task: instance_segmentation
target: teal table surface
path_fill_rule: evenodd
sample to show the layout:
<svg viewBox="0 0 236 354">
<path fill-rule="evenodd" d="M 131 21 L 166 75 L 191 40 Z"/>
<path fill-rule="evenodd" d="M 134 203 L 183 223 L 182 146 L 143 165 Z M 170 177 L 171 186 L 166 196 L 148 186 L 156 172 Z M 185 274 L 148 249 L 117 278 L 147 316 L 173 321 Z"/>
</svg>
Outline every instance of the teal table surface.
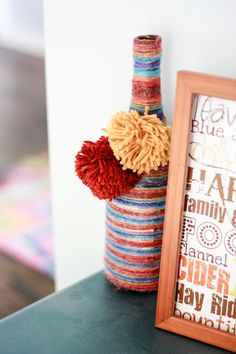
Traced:
<svg viewBox="0 0 236 354">
<path fill-rule="evenodd" d="M 158 329 L 154 327 L 156 300 L 156 293 L 143 294 L 139 293 L 118 291 L 105 280 L 102 273 L 98 273 L 60 292 L 54 294 L 0 321 L 0 354 L 88 354 L 92 353 L 101 354 L 150 354 L 154 353 L 183 354 L 227 353 L 229 352 Z"/>
</svg>

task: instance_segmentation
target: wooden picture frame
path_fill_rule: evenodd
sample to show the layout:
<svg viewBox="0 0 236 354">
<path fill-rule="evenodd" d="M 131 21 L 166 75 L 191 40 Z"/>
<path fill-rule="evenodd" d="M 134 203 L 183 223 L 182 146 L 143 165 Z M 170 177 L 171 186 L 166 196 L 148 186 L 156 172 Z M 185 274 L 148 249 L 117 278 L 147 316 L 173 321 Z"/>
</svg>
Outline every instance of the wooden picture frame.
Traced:
<svg viewBox="0 0 236 354">
<path fill-rule="evenodd" d="M 174 115 L 172 130 L 172 140 L 169 171 L 164 231 L 162 250 L 159 287 L 158 292 L 156 319 L 155 326 L 162 329 L 166 330 L 235 352 L 236 352 L 236 335 L 189 320 L 175 315 L 174 310 L 176 295 L 176 288 L 178 272 L 182 227 L 184 196 L 186 188 L 188 154 L 192 112 L 193 98 L 200 95 L 236 101 L 236 80 L 185 71 L 179 71 L 177 77 L 177 82 Z"/>
</svg>

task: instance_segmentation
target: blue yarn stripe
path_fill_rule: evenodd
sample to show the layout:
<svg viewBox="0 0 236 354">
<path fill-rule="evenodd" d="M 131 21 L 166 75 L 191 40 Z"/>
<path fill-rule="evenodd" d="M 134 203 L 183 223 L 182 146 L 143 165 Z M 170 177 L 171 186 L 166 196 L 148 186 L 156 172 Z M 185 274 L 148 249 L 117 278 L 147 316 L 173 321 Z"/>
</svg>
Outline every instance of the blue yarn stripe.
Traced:
<svg viewBox="0 0 236 354">
<path fill-rule="evenodd" d="M 145 185 L 146 183 L 149 187 L 151 183 L 152 188 L 153 187 L 160 187 L 165 186 L 167 185 L 163 184 L 167 182 L 167 174 L 163 176 L 161 176 L 161 178 L 154 177 L 150 176 L 145 176 L 145 178 L 140 178 L 142 179 L 138 182 L 137 182 L 136 186 Z"/>
<path fill-rule="evenodd" d="M 149 181 L 147 185 L 145 187 L 144 183 L 143 183 L 138 186 L 136 186 L 136 190 L 145 191 L 150 190 L 151 187 L 153 189 L 151 190 L 160 191 L 164 191 L 166 190 L 166 186 L 154 186 L 153 187 L 152 182 Z"/>
<path fill-rule="evenodd" d="M 156 181 L 150 181 L 152 180 L 147 181 L 143 181 L 136 185 L 136 190 L 141 191 L 149 191 L 151 187 L 153 191 L 160 191 L 165 192 L 167 187 L 166 185 L 167 181 L 167 177 L 165 181 L 160 181 L 159 184 L 163 184 L 157 186 L 156 183 L 157 185 Z M 165 182 L 165 185 L 164 183 Z"/>
<path fill-rule="evenodd" d="M 133 217 L 129 215 L 126 217 L 120 213 L 113 211 L 107 206 L 106 208 L 107 214 L 119 221 L 127 222 L 132 225 L 146 225 L 144 224 L 150 225 L 148 224 L 162 223 L 164 220 L 164 216 L 152 217 L 150 219 L 146 218 L 141 220 Z"/>
<path fill-rule="evenodd" d="M 150 233 L 146 234 L 143 234 L 137 233 L 137 230 L 133 230 L 133 233 L 131 232 L 132 230 L 129 230 L 130 232 L 121 231 L 121 230 L 117 228 L 113 225 L 107 221 L 106 222 L 106 227 L 114 234 L 121 237 L 129 239 L 137 239 L 141 241 L 150 240 L 161 239 L 163 234 L 163 231 Z"/>
<path fill-rule="evenodd" d="M 165 177 L 159 178 L 150 178 L 152 177 L 147 178 L 143 178 L 136 184 L 135 189 L 138 186 L 158 187 L 160 188 L 158 189 L 162 189 L 164 187 L 166 187 L 167 177 L 167 175 L 163 176 Z"/>
<path fill-rule="evenodd" d="M 134 62 L 134 68 L 148 68 L 146 69 L 158 67 L 160 66 L 160 59 L 156 59 L 155 61 L 149 62 L 151 61 L 147 62 L 136 60 Z"/>
<path fill-rule="evenodd" d="M 144 113 L 145 109 L 145 107 L 142 107 L 138 105 L 135 105 L 135 102 L 132 102 L 130 108 L 131 109 L 135 109 L 136 111 L 138 107 L 139 111 L 140 112 Z M 151 111 L 156 110 L 161 110 L 163 109 L 163 105 L 161 104 L 162 105 L 154 106 L 149 108 L 149 115 Z"/>
<path fill-rule="evenodd" d="M 146 77 L 147 75 L 149 77 L 153 76 L 160 75 L 160 71 L 159 69 L 149 70 L 145 69 L 147 68 L 143 69 L 139 69 L 135 68 L 134 71 L 134 75 L 137 76 L 142 76 Z"/>
<path fill-rule="evenodd" d="M 117 204 L 134 207 L 145 209 L 155 208 L 159 209 L 163 209 L 165 206 L 165 202 L 166 204 L 165 198 L 160 198 L 148 200 L 140 200 L 134 199 L 134 200 L 123 197 L 118 197 L 113 199 Z"/>
<path fill-rule="evenodd" d="M 149 110 L 149 115 L 154 114 L 158 115 L 157 116 L 160 120 L 164 120 L 165 117 L 163 111 L 163 105 L 162 107 L 154 108 L 150 107 Z M 131 102 L 130 109 L 131 110 L 136 110 L 140 115 L 144 115 L 144 108 L 139 106 L 140 105 L 135 105 L 135 102 Z"/>
<path fill-rule="evenodd" d="M 151 180 L 153 179 L 142 180 L 136 184 L 136 189 L 141 190 L 139 189 L 146 190 L 150 190 L 151 187 L 153 191 L 154 190 L 166 190 L 167 179 L 167 175 L 166 177 L 160 180 Z M 141 187 L 143 188 L 138 188 Z"/>
<path fill-rule="evenodd" d="M 109 245 L 113 248 L 124 253 L 132 255 L 139 255 L 143 256 L 147 255 L 157 255 L 161 253 L 161 247 L 151 247 L 143 248 L 133 247 L 125 245 L 119 245 L 110 240 L 107 236 L 106 238 L 106 241 L 108 245 Z"/>
<path fill-rule="evenodd" d="M 108 214 L 115 217 L 115 219 L 120 220 L 124 220 L 125 222 L 127 221 L 136 224 L 136 222 L 139 224 L 146 224 L 150 223 L 163 222 L 163 215 L 153 215 L 149 216 L 145 215 L 145 217 L 141 212 L 139 216 L 135 215 L 130 215 L 128 210 L 122 210 L 118 211 L 114 209 L 113 208 L 112 206 L 107 204 L 106 207 Z"/>
<path fill-rule="evenodd" d="M 124 260 L 113 254 L 106 249 L 105 254 L 109 260 L 110 259 L 113 263 L 117 263 L 123 266 L 131 267 L 139 269 L 146 269 L 155 268 L 160 266 L 160 262 L 153 262 L 149 264 L 138 264 L 133 262 L 127 261 Z"/>
<path fill-rule="evenodd" d="M 156 206 L 162 206 L 162 204 L 165 199 L 164 197 L 162 198 L 146 198 L 148 199 L 142 198 L 138 199 L 140 198 L 131 197 L 127 195 L 123 195 L 115 198 L 112 200 L 117 200 L 125 202 L 130 202 L 132 205 L 132 202 L 136 204 L 140 204 L 139 203 L 147 205 L 148 209 L 151 205 L 153 205 L 155 209 Z"/>
<path fill-rule="evenodd" d="M 152 277 L 147 277 L 149 278 L 143 277 L 133 277 L 122 275 L 118 273 L 109 267 L 107 263 L 105 266 L 105 267 L 108 271 L 118 279 L 133 283 L 152 283 L 158 281 L 159 277 L 158 276 Z"/>
<path fill-rule="evenodd" d="M 162 121 L 166 121 L 164 120 L 166 119 L 162 110 L 149 110 L 149 114 L 156 114 L 158 118 Z M 135 110 L 140 113 L 141 116 L 144 115 L 144 112 L 139 110 L 141 109 L 138 107 L 130 106 L 130 110 Z"/>
<path fill-rule="evenodd" d="M 157 60 L 161 60 L 162 55 L 158 55 L 156 56 L 155 56 L 151 58 L 141 57 L 137 56 L 133 56 L 134 62 L 138 61 L 141 62 L 150 62 L 148 63 L 155 62 Z"/>
</svg>

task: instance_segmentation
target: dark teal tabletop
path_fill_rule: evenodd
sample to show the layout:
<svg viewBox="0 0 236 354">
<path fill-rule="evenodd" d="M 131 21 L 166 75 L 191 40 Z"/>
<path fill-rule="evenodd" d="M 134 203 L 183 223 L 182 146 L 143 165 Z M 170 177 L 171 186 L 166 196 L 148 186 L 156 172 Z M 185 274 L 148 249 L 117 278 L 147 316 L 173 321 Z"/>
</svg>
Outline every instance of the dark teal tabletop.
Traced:
<svg viewBox="0 0 236 354">
<path fill-rule="evenodd" d="M 105 280 L 102 273 L 97 274 L 62 291 L 54 294 L 5 319 L 0 322 L 0 354 L 98 354 L 158 354 L 179 354 L 229 353 L 223 350 L 164 331 L 154 328 L 156 293 L 144 294 L 118 291 Z"/>
</svg>

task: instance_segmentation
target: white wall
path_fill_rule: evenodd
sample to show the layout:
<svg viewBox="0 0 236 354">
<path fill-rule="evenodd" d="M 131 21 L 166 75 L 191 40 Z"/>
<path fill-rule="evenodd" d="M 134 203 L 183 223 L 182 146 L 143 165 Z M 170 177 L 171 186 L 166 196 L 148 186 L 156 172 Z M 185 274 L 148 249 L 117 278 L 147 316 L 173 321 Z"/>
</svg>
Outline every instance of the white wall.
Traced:
<svg viewBox="0 0 236 354">
<path fill-rule="evenodd" d="M 0 0 L 0 45 L 28 53 L 33 55 L 42 56 L 44 47 L 43 42 L 43 0 Z"/>
<path fill-rule="evenodd" d="M 95 199 L 76 177 L 74 171 L 74 156 L 84 139 L 97 139 L 101 134 L 101 128 L 106 126 L 111 115 L 118 110 L 128 109 L 129 104 L 132 72 L 132 39 L 137 35 L 154 33 L 163 35 L 162 79 L 163 99 L 167 116 L 171 120 L 173 108 L 176 72 L 181 69 L 185 69 L 232 77 L 236 77 L 236 27 L 235 22 L 236 4 L 235 0 L 145 0 L 119 0 L 80 1 L 75 0 L 45 1 L 46 61 L 50 149 L 52 176 L 57 276 L 57 287 L 61 288 L 85 277 L 101 268 L 103 263 L 104 223 L 104 202 Z"/>
</svg>

